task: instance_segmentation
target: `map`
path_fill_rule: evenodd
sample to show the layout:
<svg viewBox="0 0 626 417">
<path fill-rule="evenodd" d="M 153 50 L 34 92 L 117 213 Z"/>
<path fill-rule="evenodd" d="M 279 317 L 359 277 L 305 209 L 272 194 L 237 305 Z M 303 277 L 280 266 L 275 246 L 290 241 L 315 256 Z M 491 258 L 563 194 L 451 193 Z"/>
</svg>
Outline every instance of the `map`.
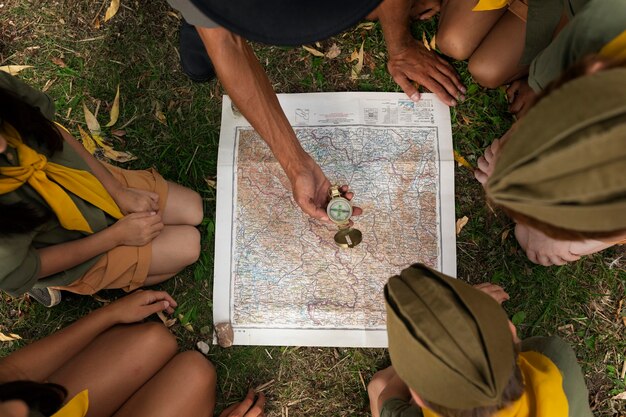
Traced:
<svg viewBox="0 0 626 417">
<path fill-rule="evenodd" d="M 303 148 L 314 158 L 334 185 L 348 184 L 355 195 L 353 202 L 364 210 L 363 215 L 352 218 L 363 235 L 363 243 L 352 249 L 340 249 L 332 239 L 338 228 L 305 216 L 293 199 L 289 180 L 263 140 L 232 107 L 227 97 L 223 109 L 222 136 L 229 134 L 233 139 L 220 138 L 214 296 L 215 322 L 231 322 L 235 344 L 386 347 L 384 286 L 388 278 L 413 263 L 420 262 L 455 276 L 452 158 L 448 108 L 428 95 L 419 103 L 408 102 L 401 94 L 379 93 L 319 93 L 281 96 L 281 103 L 287 114 L 292 114 L 295 133 Z M 329 109 L 324 100 L 328 94 L 341 97 L 344 102 L 339 109 Z M 224 114 L 231 114 L 231 122 L 224 125 Z M 437 124 L 438 116 L 446 123 Z"/>
</svg>

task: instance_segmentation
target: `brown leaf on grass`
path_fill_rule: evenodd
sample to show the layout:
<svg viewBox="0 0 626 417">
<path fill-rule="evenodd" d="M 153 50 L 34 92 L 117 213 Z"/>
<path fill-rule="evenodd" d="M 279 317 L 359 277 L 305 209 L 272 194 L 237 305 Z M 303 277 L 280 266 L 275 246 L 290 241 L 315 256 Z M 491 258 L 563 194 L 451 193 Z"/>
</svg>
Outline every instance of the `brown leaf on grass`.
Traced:
<svg viewBox="0 0 626 417">
<path fill-rule="evenodd" d="M 93 21 L 93 25 L 94 29 L 99 29 L 101 28 L 101 24 L 100 19 L 97 15 L 96 17 Z"/>
<path fill-rule="evenodd" d="M 456 235 L 458 236 L 469 220 L 467 216 L 463 216 L 463 217 L 458 219 L 456 222 Z"/>
<path fill-rule="evenodd" d="M 356 49 L 355 49 L 350 56 L 346 58 L 346 62 L 353 62 L 357 60 L 358 60 L 359 55 L 359 51 Z"/>
<path fill-rule="evenodd" d="M 111 160 L 122 163 L 129 162 L 138 158 L 129 152 L 119 151 L 116 150 L 110 145 L 100 136 L 95 134 L 91 137 L 102 150 L 105 157 Z"/>
<path fill-rule="evenodd" d="M 364 41 L 363 41 L 357 56 L 357 63 L 352 67 L 351 72 L 351 79 L 353 80 L 357 80 L 362 70 L 363 65 L 364 45 Z"/>
<path fill-rule="evenodd" d="M 83 108 L 85 120 L 88 128 L 93 135 L 100 135 L 101 132 L 101 128 L 99 123 L 93 113 L 89 110 L 85 104 L 84 102 L 83 104 Z"/>
<path fill-rule="evenodd" d="M 505 229 L 507 230 L 504 230 L 501 236 L 501 244 L 505 244 L 504 243 L 508 237 L 510 233 L 510 229 Z"/>
<path fill-rule="evenodd" d="M 0 66 L 0 71 L 6 72 L 7 73 L 11 75 L 16 75 L 24 69 L 33 68 L 33 66 L 27 65 L 7 65 L 5 66 Z"/>
<path fill-rule="evenodd" d="M 112 130 L 111 133 L 112 135 L 120 138 L 126 135 L 127 132 L 124 130 L 118 129 L 114 129 L 116 130 Z"/>
<path fill-rule="evenodd" d="M 430 45 L 426 37 L 426 34 L 423 30 L 422 35 L 422 42 L 426 49 L 430 51 L 431 49 Z"/>
<path fill-rule="evenodd" d="M 175 318 L 169 319 L 165 316 L 163 312 L 157 312 L 157 315 L 159 318 L 167 328 L 169 328 L 173 326 L 176 323 L 177 319 Z"/>
<path fill-rule="evenodd" d="M 167 120 L 165 115 L 162 110 L 162 104 L 156 100 L 155 105 L 155 116 L 158 121 L 162 124 L 166 126 L 167 126 Z"/>
<path fill-rule="evenodd" d="M 105 13 L 104 22 L 106 22 L 116 15 L 119 9 L 120 5 L 120 0 L 111 0 L 111 2 Z"/>
<path fill-rule="evenodd" d="M 306 46 L 302 46 L 302 48 L 311 54 L 318 57 L 323 57 L 324 55 L 324 53 L 314 48 Z"/>
<path fill-rule="evenodd" d="M 117 121 L 119 116 L 119 108 L 120 94 L 119 85 L 118 83 L 116 95 L 110 112 L 110 121 L 104 126 L 108 127 L 112 127 Z"/>
<path fill-rule="evenodd" d="M 360 24 L 359 24 L 356 29 L 370 30 L 374 28 L 375 26 L 375 22 L 365 22 Z"/>
<path fill-rule="evenodd" d="M 1 332 L 0 333 L 0 342 L 8 342 L 23 339 L 18 335 L 13 333 L 5 334 Z"/>
<path fill-rule="evenodd" d="M 81 126 L 78 126 L 79 131 L 81 136 L 81 140 L 82 144 L 87 151 L 91 154 L 94 155 L 94 154 L 96 150 L 96 145 L 94 141 L 88 133 L 83 130 Z"/>
<path fill-rule="evenodd" d="M 335 44 L 337 43 L 333 43 L 331 47 L 328 50 L 325 55 L 325 57 L 329 59 L 333 59 L 337 57 L 341 54 L 341 49 Z"/>
<path fill-rule="evenodd" d="M 62 68 L 64 68 L 67 66 L 61 57 L 52 57 L 51 60 L 51 62 L 58 66 Z"/>
<path fill-rule="evenodd" d="M 454 158 L 455 160 L 458 164 L 458 166 L 463 166 L 471 170 L 473 170 L 474 169 L 470 163 L 462 156 L 455 150 L 454 153 Z"/>
<path fill-rule="evenodd" d="M 463 115 L 461 116 L 465 124 L 468 125 L 472 124 L 471 118 L 470 120 L 466 115 Z"/>
</svg>

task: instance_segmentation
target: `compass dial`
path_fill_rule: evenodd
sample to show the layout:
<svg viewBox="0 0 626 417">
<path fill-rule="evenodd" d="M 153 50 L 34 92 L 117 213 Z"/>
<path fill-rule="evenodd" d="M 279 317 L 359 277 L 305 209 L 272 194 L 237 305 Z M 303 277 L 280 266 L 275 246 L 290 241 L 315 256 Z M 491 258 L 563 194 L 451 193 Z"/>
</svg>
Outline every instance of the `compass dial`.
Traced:
<svg viewBox="0 0 626 417">
<path fill-rule="evenodd" d="M 335 198 L 331 200 L 327 208 L 327 213 L 331 220 L 338 223 L 344 223 L 348 221 L 352 214 L 352 207 L 350 203 L 347 199 L 341 197 L 339 198 Z"/>
</svg>

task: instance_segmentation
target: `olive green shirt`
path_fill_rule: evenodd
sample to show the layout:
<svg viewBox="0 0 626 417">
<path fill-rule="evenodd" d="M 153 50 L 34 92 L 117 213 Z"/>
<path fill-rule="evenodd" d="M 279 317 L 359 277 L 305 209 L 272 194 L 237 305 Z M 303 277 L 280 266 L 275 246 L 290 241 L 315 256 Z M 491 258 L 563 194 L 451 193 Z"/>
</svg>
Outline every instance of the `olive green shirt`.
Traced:
<svg viewBox="0 0 626 417">
<path fill-rule="evenodd" d="M 588 400 L 589 396 L 581 369 L 578 363 L 574 352 L 567 342 L 555 336 L 549 337 L 534 337 L 524 340 L 521 347 L 521 351 L 534 351 L 543 354 L 553 362 L 561 372 L 563 379 L 563 389 L 568 401 L 569 411 L 569 417 L 593 417 Z M 423 416 L 421 409 L 405 400 L 393 398 L 386 400 L 380 412 L 380 417 L 419 417 Z"/>
<path fill-rule="evenodd" d="M 12 295 L 20 295 L 34 287 L 41 287 L 67 285 L 79 279 L 100 257 L 100 255 L 74 267 L 39 280 L 37 279 L 40 269 L 40 259 L 37 249 L 86 237 L 86 233 L 68 230 L 62 227 L 54 215 L 52 220 L 30 232 L 25 234 L 5 234 L 0 231 L 0 288 Z M 51 121 L 54 116 L 54 104 L 48 96 L 30 87 L 16 78 L 0 71 L 0 87 L 11 90 L 23 100 L 36 107 Z M 94 232 L 100 231 L 112 224 L 115 220 L 93 205 L 68 192 L 71 198 L 85 218 Z M 27 202 L 48 208 L 47 204 L 30 185 L 26 184 L 14 191 L 0 196 L 0 204 L 4 205 L 19 202 Z M 68 145 L 64 144 L 63 149 L 52 154 L 47 159 L 51 162 L 81 170 L 90 171 L 85 161 Z M 6 151 L 0 154 L 0 166 L 19 166 L 19 159 L 15 149 L 8 146 Z M 23 138 L 24 142 L 42 154 L 46 152 L 31 138 Z"/>
<path fill-rule="evenodd" d="M 542 90 L 552 81 L 558 78 L 561 73 L 587 55 L 597 53 L 606 45 L 626 30 L 626 0 L 592 0 L 586 1 L 566 2 L 565 10 L 570 18 L 569 22 L 550 44 L 538 53 L 531 62 L 529 70 L 529 84 L 534 91 L 538 92 Z"/>
</svg>

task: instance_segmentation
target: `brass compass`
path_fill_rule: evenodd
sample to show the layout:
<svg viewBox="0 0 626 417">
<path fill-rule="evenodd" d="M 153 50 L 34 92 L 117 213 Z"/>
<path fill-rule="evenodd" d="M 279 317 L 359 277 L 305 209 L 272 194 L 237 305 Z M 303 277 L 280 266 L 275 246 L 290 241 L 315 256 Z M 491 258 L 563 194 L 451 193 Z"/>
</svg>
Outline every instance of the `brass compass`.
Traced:
<svg viewBox="0 0 626 417">
<path fill-rule="evenodd" d="M 352 228 L 349 226 L 351 217 L 353 213 L 352 204 L 349 200 L 341 196 L 338 186 L 332 186 L 329 190 L 330 201 L 329 202 L 326 210 L 330 220 L 336 224 L 339 228 L 339 231 L 335 234 L 334 239 L 338 246 L 344 248 L 352 248 L 358 245 L 362 240 L 362 233 L 357 229 Z"/>
</svg>

